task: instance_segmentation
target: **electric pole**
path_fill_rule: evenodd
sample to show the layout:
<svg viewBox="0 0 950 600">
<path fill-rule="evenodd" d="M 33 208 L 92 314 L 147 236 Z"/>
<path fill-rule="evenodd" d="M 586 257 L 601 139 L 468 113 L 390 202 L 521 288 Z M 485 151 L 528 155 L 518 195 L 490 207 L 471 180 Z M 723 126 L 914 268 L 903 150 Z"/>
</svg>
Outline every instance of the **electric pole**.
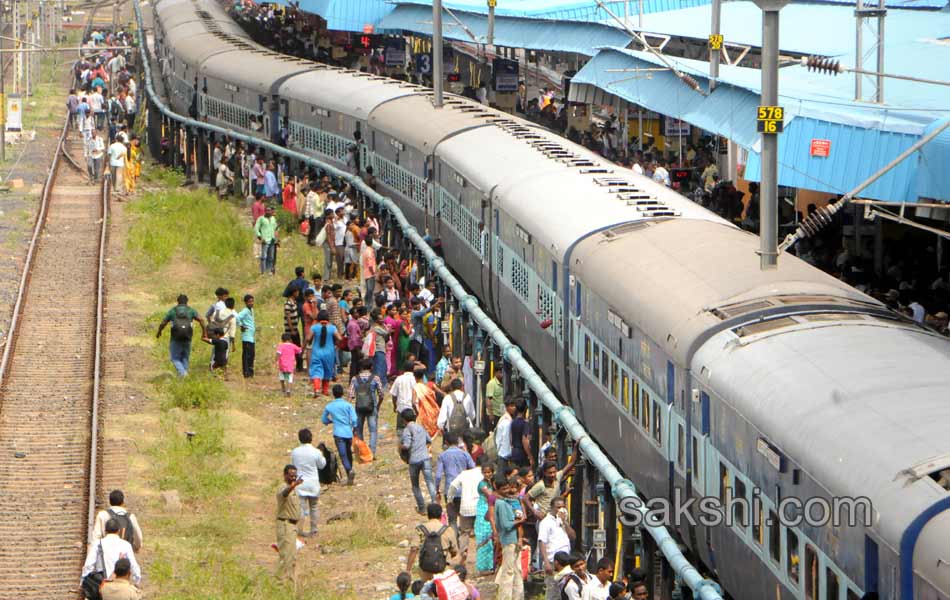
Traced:
<svg viewBox="0 0 950 600">
<path fill-rule="evenodd" d="M 778 103 L 779 12 L 790 0 L 754 0 L 762 11 L 761 88 L 761 102 L 757 115 L 758 129 L 762 134 L 760 194 L 760 266 L 762 270 L 777 269 L 778 203 L 777 160 L 777 149 L 778 135 L 783 130 L 784 112 Z"/>
<path fill-rule="evenodd" d="M 434 106 L 441 109 L 444 103 L 443 83 L 444 79 L 443 56 L 442 15 L 442 0 L 433 0 L 432 8 L 433 12 L 433 42 L 432 47 L 433 57 L 433 76 Z"/>
</svg>

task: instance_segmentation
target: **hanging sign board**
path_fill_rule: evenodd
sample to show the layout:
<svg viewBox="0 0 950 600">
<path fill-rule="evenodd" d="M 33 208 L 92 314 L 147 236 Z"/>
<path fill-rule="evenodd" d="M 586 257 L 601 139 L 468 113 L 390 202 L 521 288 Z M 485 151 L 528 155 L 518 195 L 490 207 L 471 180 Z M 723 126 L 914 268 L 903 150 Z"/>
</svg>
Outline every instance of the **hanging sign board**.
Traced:
<svg viewBox="0 0 950 600">
<path fill-rule="evenodd" d="M 11 94 L 6 96 L 4 115 L 6 122 L 6 130 L 11 131 L 20 131 L 22 128 L 22 99 L 20 95 L 16 94 Z"/>
</svg>

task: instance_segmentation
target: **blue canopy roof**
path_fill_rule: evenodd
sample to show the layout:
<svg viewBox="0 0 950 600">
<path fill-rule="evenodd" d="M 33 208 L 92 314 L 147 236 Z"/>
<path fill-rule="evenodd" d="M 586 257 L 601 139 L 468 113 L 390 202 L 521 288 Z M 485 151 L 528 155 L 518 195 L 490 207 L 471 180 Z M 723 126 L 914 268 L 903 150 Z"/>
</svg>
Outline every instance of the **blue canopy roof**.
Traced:
<svg viewBox="0 0 950 600">
<path fill-rule="evenodd" d="M 504 16 L 563 20 L 602 21 L 609 18 L 608 14 L 600 8 L 594 0 L 502 0 L 495 9 L 496 16 Z M 643 0 L 643 8 L 644 14 L 667 11 L 708 4 L 711 0 Z M 443 0 L 443 6 L 451 10 L 487 15 L 488 9 L 486 0 Z M 394 0 L 397 5 L 419 5 L 431 7 L 433 0 Z M 609 4 L 611 11 L 618 15 L 623 15 L 624 9 L 622 1 L 615 0 Z M 639 4 L 639 0 L 628 0 L 627 14 L 637 14 Z"/>
<path fill-rule="evenodd" d="M 630 42 L 630 36 L 622 30 L 602 24 L 571 21 L 554 21 L 501 16 L 495 16 L 494 43 L 503 46 L 538 50 L 570 52 L 593 56 L 598 46 L 609 45 L 625 46 Z M 379 22 L 378 28 L 385 30 L 403 30 L 425 35 L 432 35 L 432 12 L 430 7 L 413 4 L 402 4 Z M 459 11 L 455 14 L 483 43 L 487 34 L 487 16 Z M 448 17 L 443 18 L 444 37 L 469 43 L 473 41 L 464 30 Z"/>
<path fill-rule="evenodd" d="M 393 10 L 393 5 L 385 0 L 299 0 L 299 7 L 302 11 L 320 16 L 328 22 L 327 29 L 339 31 L 362 32 L 365 25 L 376 25 L 382 18 Z M 289 4 L 288 0 L 275 0 L 284 6 Z"/>
<path fill-rule="evenodd" d="M 851 102 L 838 90 L 821 83 L 833 78 L 808 72 L 799 66 L 781 70 L 780 85 L 780 103 L 785 109 L 785 132 L 779 136 L 779 182 L 784 185 L 837 193 L 847 192 L 912 144 L 950 112 L 943 110 L 910 110 Z M 572 97 L 583 93 L 583 85 L 592 86 L 653 111 L 689 122 L 703 129 L 725 136 L 751 151 L 745 174 L 746 179 L 758 181 L 760 136 L 755 130 L 755 108 L 759 103 L 761 72 L 755 69 L 727 66 L 721 68 L 718 87 L 708 96 L 703 96 L 687 87 L 653 55 L 648 53 L 612 48 L 601 50 L 573 79 Z M 921 197 L 950 201 L 950 173 L 938 166 L 950 153 L 950 132 L 946 132 L 922 152 L 906 161 L 862 193 L 862 197 L 891 201 L 915 202 Z M 708 63 L 677 58 L 672 59 L 680 70 L 693 76 L 708 90 Z M 810 156 L 811 139 L 831 140 L 831 154 L 828 158 Z M 932 100 L 940 102 L 940 94 L 934 94 Z"/>
</svg>

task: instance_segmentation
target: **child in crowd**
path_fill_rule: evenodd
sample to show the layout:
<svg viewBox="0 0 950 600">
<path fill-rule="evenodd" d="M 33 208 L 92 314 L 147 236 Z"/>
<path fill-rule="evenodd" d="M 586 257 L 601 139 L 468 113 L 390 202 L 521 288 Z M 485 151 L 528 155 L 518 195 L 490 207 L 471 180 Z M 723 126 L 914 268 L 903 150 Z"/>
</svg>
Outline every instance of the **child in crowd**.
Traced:
<svg viewBox="0 0 950 600">
<path fill-rule="evenodd" d="M 302 348 L 293 343 L 291 334 L 285 332 L 282 336 L 282 343 L 277 346 L 276 351 L 276 357 L 282 393 L 288 397 L 291 395 L 296 359 L 302 352 Z"/>
<path fill-rule="evenodd" d="M 230 344 L 224 334 L 224 330 L 220 328 L 216 327 L 211 329 L 210 333 L 212 337 L 210 338 L 206 337 L 202 340 L 212 345 L 212 354 L 210 368 L 212 372 L 217 371 L 227 372 L 226 370 L 230 348 Z"/>
<path fill-rule="evenodd" d="M 396 579 L 396 586 L 399 591 L 391 596 L 389 600 L 407 600 L 415 597 L 415 594 L 410 591 L 410 587 L 412 583 L 411 575 L 407 572 L 400 572 Z"/>
</svg>

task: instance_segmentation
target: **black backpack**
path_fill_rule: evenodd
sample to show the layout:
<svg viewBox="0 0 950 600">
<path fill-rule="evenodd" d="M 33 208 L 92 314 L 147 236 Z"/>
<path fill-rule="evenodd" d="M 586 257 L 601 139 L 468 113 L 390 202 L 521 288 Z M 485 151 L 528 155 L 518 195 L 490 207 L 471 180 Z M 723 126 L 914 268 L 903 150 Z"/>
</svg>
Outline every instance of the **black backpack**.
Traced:
<svg viewBox="0 0 950 600">
<path fill-rule="evenodd" d="M 190 310 L 187 306 L 178 306 L 175 310 L 174 317 L 171 323 L 171 339 L 178 341 L 191 341 L 193 332 Z"/>
<path fill-rule="evenodd" d="M 331 484 L 339 481 L 339 467 L 338 460 L 335 454 L 328 449 L 322 442 L 318 447 L 325 459 L 325 466 L 318 470 L 318 477 L 321 484 Z"/>
<path fill-rule="evenodd" d="M 442 543 L 442 535 L 448 528 L 448 526 L 443 526 L 436 532 L 429 531 L 424 525 L 420 525 L 416 528 L 423 534 L 423 541 L 419 553 L 419 568 L 428 573 L 441 573 L 445 570 L 447 563 L 444 549 Z"/>
<path fill-rule="evenodd" d="M 83 596 L 86 600 L 102 600 L 100 589 L 105 577 L 106 573 L 101 543 L 101 540 L 97 546 L 97 553 L 96 560 L 93 571 L 84 577 L 81 582 L 81 589 Z"/>
<path fill-rule="evenodd" d="M 452 406 L 452 412 L 448 419 L 446 426 L 446 431 L 460 434 L 468 428 L 468 421 L 467 414 L 464 407 L 464 392 L 460 400 L 456 391 L 449 394 L 448 398 L 454 403 Z"/>
<path fill-rule="evenodd" d="M 374 384 L 372 378 L 368 378 L 358 377 L 355 386 L 355 411 L 361 415 L 370 415 L 374 413 L 376 402 L 375 403 Z"/>
<path fill-rule="evenodd" d="M 130 516 L 130 513 L 118 513 L 111 509 L 106 510 L 111 519 L 117 520 L 122 528 L 122 538 L 129 543 L 132 544 L 134 539 L 134 530 Z"/>
<path fill-rule="evenodd" d="M 581 596 L 583 592 L 584 584 L 580 577 L 573 573 L 569 573 L 562 578 L 558 585 L 560 596 L 560 600 L 569 600 L 566 591 L 566 587 L 572 580 L 576 583 L 578 591 L 578 595 Z"/>
</svg>

